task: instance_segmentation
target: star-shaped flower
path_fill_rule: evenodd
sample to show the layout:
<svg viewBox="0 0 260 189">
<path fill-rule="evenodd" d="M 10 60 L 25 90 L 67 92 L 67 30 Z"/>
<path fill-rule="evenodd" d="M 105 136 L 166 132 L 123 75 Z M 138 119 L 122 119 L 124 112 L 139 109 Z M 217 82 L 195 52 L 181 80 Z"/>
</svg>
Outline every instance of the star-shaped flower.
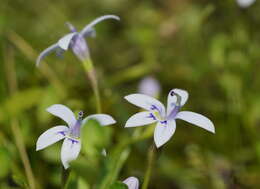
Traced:
<svg viewBox="0 0 260 189">
<path fill-rule="evenodd" d="M 80 32 L 77 32 L 77 31 L 74 26 L 69 23 L 68 24 L 69 28 L 72 32 L 59 39 L 58 42 L 52 45 L 46 49 L 42 52 L 40 54 L 37 59 L 36 64 L 38 66 L 43 58 L 53 51 L 61 52 L 66 51 L 70 48 L 71 48 L 76 56 L 82 61 L 84 61 L 89 58 L 89 53 L 88 46 L 84 37 L 87 37 L 95 35 L 95 31 L 93 27 L 98 23 L 104 20 L 109 19 L 114 19 L 119 20 L 121 19 L 117 16 L 113 15 L 106 15 L 97 18 L 89 24 L 84 27 Z"/>
<path fill-rule="evenodd" d="M 215 129 L 213 123 L 209 119 L 204 116 L 200 114 L 188 111 L 180 111 L 181 107 L 185 104 L 188 99 L 188 92 L 184 90 L 178 89 L 174 89 L 169 92 L 168 96 L 167 109 L 166 111 L 163 104 L 159 101 L 152 97 L 146 95 L 140 94 L 132 94 L 125 97 L 126 100 L 133 104 L 148 111 L 146 111 L 135 114 L 127 120 L 125 127 L 134 127 L 146 125 L 151 124 L 157 122 L 157 124 L 154 133 L 154 141 L 158 149 L 164 144 L 171 138 L 175 131 L 176 127 L 176 119 L 181 119 L 188 122 L 196 125 L 213 133 L 215 133 Z"/>
<path fill-rule="evenodd" d="M 64 141 L 61 150 L 61 160 L 64 167 L 66 170 L 69 166 L 69 162 L 76 159 L 78 156 L 81 148 L 80 133 L 81 127 L 90 119 L 94 119 L 100 123 L 100 125 L 105 126 L 112 124 L 116 122 L 110 115 L 104 114 L 94 114 L 87 117 L 83 119 L 83 111 L 79 112 L 77 120 L 72 111 L 67 107 L 63 105 L 59 104 L 55 104 L 46 109 L 48 112 L 60 118 L 66 122 L 69 126 L 62 125 L 56 126 L 48 130 L 41 134 L 37 141 L 36 146 L 36 151 L 41 150 L 55 143 L 60 140 L 64 139 Z"/>
</svg>

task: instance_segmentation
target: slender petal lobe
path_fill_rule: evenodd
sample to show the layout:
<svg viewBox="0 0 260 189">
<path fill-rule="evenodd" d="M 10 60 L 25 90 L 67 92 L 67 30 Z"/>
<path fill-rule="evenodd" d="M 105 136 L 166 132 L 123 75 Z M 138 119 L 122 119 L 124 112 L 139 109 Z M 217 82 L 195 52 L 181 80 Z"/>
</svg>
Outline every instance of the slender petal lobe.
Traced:
<svg viewBox="0 0 260 189">
<path fill-rule="evenodd" d="M 78 156 L 81 148 L 81 144 L 80 140 L 78 140 L 70 138 L 65 138 L 65 139 L 62 145 L 61 153 L 61 157 L 62 163 L 65 169 L 67 169 L 69 166 L 69 162 L 76 159 Z"/>
<path fill-rule="evenodd" d="M 128 189 L 138 189 L 139 187 L 139 182 L 137 178 L 135 177 L 130 177 L 126 179 L 122 182 L 128 186 Z"/>
<path fill-rule="evenodd" d="M 206 117 L 200 114 L 188 111 L 182 111 L 177 114 L 176 119 L 181 119 L 190 123 L 195 124 L 195 125 L 207 130 L 213 133 L 215 133 L 215 128 L 212 122 Z"/>
<path fill-rule="evenodd" d="M 60 140 L 64 138 L 69 129 L 65 126 L 57 126 L 50 129 L 49 129 L 42 134 L 40 136 L 37 141 L 36 146 L 36 151 L 40 150 L 49 146 L 50 145 L 55 143 Z"/>
<path fill-rule="evenodd" d="M 174 89 L 170 91 L 168 95 L 167 106 L 167 115 L 171 114 L 170 113 L 176 105 L 176 104 L 178 100 L 178 94 L 181 97 L 180 102 L 180 106 L 183 106 L 186 102 L 188 99 L 188 92 L 184 90 L 180 89 Z"/>
<path fill-rule="evenodd" d="M 76 123 L 76 119 L 73 112 L 67 107 L 63 105 L 59 104 L 54 104 L 56 105 L 53 105 L 48 108 L 47 109 L 48 112 L 62 119 L 63 120 L 71 127 Z"/>
<path fill-rule="evenodd" d="M 58 43 L 54 44 L 49 47 L 43 51 L 41 52 L 36 61 L 36 66 L 40 66 L 39 65 L 42 59 L 50 53 L 58 48 L 60 48 L 58 44 L 56 44 Z"/>
<path fill-rule="evenodd" d="M 59 47 L 63 49 L 64 50 L 68 50 L 70 43 L 74 36 L 78 34 L 75 32 L 74 33 L 70 33 L 61 38 L 58 42 Z"/>
<path fill-rule="evenodd" d="M 171 138 L 174 133 L 176 129 L 176 124 L 175 120 L 168 120 L 166 124 L 162 122 L 158 122 L 155 129 L 154 134 L 154 140 L 157 147 L 158 148 L 165 144 Z"/>
<path fill-rule="evenodd" d="M 100 17 L 99 17 L 83 28 L 81 32 L 80 32 L 84 37 L 88 32 L 88 30 L 92 29 L 95 25 L 102 21 L 108 19 L 112 19 L 119 20 L 121 19 L 117 16 L 113 15 L 105 15 Z"/>
<path fill-rule="evenodd" d="M 105 126 L 110 125 L 116 123 L 116 122 L 110 115 L 104 114 L 94 114 L 89 116 L 88 116 L 83 120 L 82 124 L 84 125 L 88 120 L 93 119 L 99 122 L 100 125 Z"/>
<path fill-rule="evenodd" d="M 161 116 L 164 116 L 165 114 L 165 108 L 163 104 L 161 102 L 154 98 L 143 94 L 132 94 L 130 95 L 124 97 L 124 98 L 131 103 L 146 110 L 150 110 L 149 111 L 153 110 L 153 107 L 155 107 L 159 112 Z"/>
<path fill-rule="evenodd" d="M 125 127 L 134 127 L 146 125 L 151 124 L 157 121 L 155 117 L 154 118 L 153 114 L 147 111 L 143 112 L 140 112 L 135 114 L 128 119 L 126 123 Z"/>
</svg>

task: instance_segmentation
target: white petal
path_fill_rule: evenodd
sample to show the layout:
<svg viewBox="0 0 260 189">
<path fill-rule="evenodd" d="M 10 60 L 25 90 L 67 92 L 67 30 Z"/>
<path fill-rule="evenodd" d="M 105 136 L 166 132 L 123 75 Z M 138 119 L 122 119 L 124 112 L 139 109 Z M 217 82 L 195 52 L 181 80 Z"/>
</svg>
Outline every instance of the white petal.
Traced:
<svg viewBox="0 0 260 189">
<path fill-rule="evenodd" d="M 62 163 L 65 169 L 67 169 L 69 166 L 69 162 L 70 162 L 78 157 L 81 147 L 81 141 L 79 140 L 74 139 L 70 138 L 65 138 L 65 139 L 62 146 L 61 153 L 61 157 Z"/>
<path fill-rule="evenodd" d="M 181 102 L 180 105 L 183 106 L 186 102 L 188 99 L 188 92 L 184 90 L 180 89 L 174 89 L 170 91 L 168 95 L 167 106 L 167 115 L 169 115 L 172 110 L 175 106 L 177 102 L 177 98 L 176 95 L 172 94 L 174 93 L 178 94 L 181 98 Z"/>
<path fill-rule="evenodd" d="M 52 114 L 62 119 L 63 120 L 71 127 L 76 123 L 76 119 L 74 113 L 67 107 L 63 105 L 59 104 L 54 104 L 56 105 L 52 105 L 45 110 Z"/>
<path fill-rule="evenodd" d="M 57 126 L 50 129 L 49 129 L 42 134 L 40 136 L 37 141 L 36 146 L 36 151 L 40 150 L 60 140 L 64 138 L 69 128 L 65 126 Z"/>
<path fill-rule="evenodd" d="M 151 113 L 146 111 L 147 112 L 140 112 L 135 114 L 128 119 L 125 125 L 125 127 L 134 127 L 146 125 L 151 124 L 157 121 L 158 120 L 153 119 L 153 117 L 151 117 Z"/>
<path fill-rule="evenodd" d="M 172 136 L 174 133 L 176 129 L 176 124 L 175 120 L 169 120 L 168 119 L 167 124 L 161 123 L 163 122 L 158 122 L 158 124 L 156 126 L 154 133 L 154 141 L 157 147 L 158 148 L 165 144 Z"/>
<path fill-rule="evenodd" d="M 206 117 L 200 114 L 188 111 L 181 111 L 183 112 L 179 112 L 176 116 L 176 119 L 181 119 L 188 122 L 196 125 L 213 133 L 215 133 L 215 128 L 213 123 Z"/>
<path fill-rule="evenodd" d="M 77 32 L 73 32 L 75 33 L 70 33 L 61 38 L 58 42 L 59 47 L 63 49 L 64 50 L 68 50 L 70 43 L 72 39 L 76 34 L 77 36 Z"/>
<path fill-rule="evenodd" d="M 128 186 L 128 189 L 138 189 L 139 187 L 139 182 L 137 178 L 135 177 L 130 177 L 126 179 L 122 182 Z"/>
<path fill-rule="evenodd" d="M 255 1 L 256 0 L 237 0 L 238 5 L 243 8 L 246 8 L 252 5 Z"/>
<path fill-rule="evenodd" d="M 93 119 L 99 122 L 100 125 L 105 126 L 110 125 L 116 123 L 116 122 L 110 115 L 104 114 L 92 114 L 94 115 L 90 115 L 85 118 L 82 123 L 84 125 L 88 120 Z"/>
<path fill-rule="evenodd" d="M 163 118 L 165 115 L 165 108 L 164 106 L 161 102 L 154 98 L 143 94 L 132 94 L 130 95 L 124 97 L 124 98 L 131 103 L 146 110 L 152 111 L 151 110 L 151 109 L 153 105 L 157 107 L 158 108 L 161 115 Z"/>
<path fill-rule="evenodd" d="M 113 15 L 105 15 L 100 17 L 99 17 L 92 21 L 91 23 L 84 27 L 80 33 L 84 36 L 86 36 L 86 35 L 91 28 L 92 30 L 94 26 L 100 22 L 107 19 L 112 19 L 119 20 L 121 19 L 117 16 Z"/>
<path fill-rule="evenodd" d="M 40 54 L 37 58 L 36 62 L 36 66 L 39 66 L 42 59 L 50 53 L 54 51 L 58 48 L 60 48 L 58 44 L 54 44 L 52 45 L 40 53 Z"/>
</svg>

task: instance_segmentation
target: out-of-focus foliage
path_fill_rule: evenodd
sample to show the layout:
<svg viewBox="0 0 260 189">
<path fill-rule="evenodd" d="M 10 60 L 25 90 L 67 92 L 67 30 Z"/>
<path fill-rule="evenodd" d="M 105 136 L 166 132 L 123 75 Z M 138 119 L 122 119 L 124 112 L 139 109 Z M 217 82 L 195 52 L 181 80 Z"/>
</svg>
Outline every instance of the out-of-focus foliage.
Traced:
<svg viewBox="0 0 260 189">
<path fill-rule="evenodd" d="M 88 39 L 92 59 L 97 70 L 101 94 L 103 112 L 111 115 L 117 120 L 117 124 L 102 128 L 94 122 L 87 124 L 83 134 L 83 146 L 80 157 L 72 163 L 70 176 L 68 182 L 68 188 L 125 188 L 119 183 L 109 186 L 130 176 L 138 177 L 142 184 L 146 167 L 147 152 L 152 141 L 152 126 L 141 128 L 123 128 L 127 118 L 139 110 L 122 99 L 125 95 L 136 92 L 139 81 L 146 76 L 151 75 L 159 80 L 162 90 L 159 98 L 165 102 L 169 90 L 173 88 L 183 88 L 190 92 L 190 98 L 184 108 L 207 116 L 214 122 L 216 129 L 215 135 L 184 122 L 177 121 L 177 131 L 171 140 L 163 147 L 156 162 L 149 187 L 153 189 L 201 189 L 258 188 L 260 184 L 260 80 L 259 72 L 260 63 L 260 5 L 259 1 L 245 9 L 239 7 L 235 0 L 216 1 L 204 0 L 199 1 L 185 0 L 146 0 L 142 1 L 110 0 L 76 0 L 72 1 L 30 0 L 2 0 L 0 8 L 0 183 L 0 188 L 25 188 L 29 185 L 18 148 L 20 142 L 15 140 L 17 136 L 22 139 L 29 157 L 37 188 L 60 188 L 61 183 L 60 142 L 39 152 L 35 152 L 35 143 L 40 134 L 54 125 L 63 124 L 44 110 L 49 106 L 56 103 L 62 103 L 74 110 L 83 110 L 88 114 L 95 114 L 95 98 L 81 64 L 72 53 L 65 53 L 64 57 L 58 58 L 53 54 L 47 57 L 38 70 L 35 66 L 35 60 L 40 51 L 44 49 L 69 31 L 65 24 L 68 20 L 79 29 L 95 18 L 105 14 L 114 14 L 122 17 L 120 22 L 108 20 L 96 26 L 97 37 Z M 107 157 L 102 156 L 100 151 L 106 147 Z"/>
</svg>

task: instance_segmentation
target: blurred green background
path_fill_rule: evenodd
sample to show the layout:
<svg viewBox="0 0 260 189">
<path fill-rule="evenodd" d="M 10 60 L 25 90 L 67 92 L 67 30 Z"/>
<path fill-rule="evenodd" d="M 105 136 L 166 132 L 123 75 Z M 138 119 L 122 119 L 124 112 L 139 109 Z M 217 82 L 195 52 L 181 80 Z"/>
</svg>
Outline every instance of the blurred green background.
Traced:
<svg viewBox="0 0 260 189">
<path fill-rule="evenodd" d="M 108 20 L 96 25 L 97 37 L 87 39 L 93 61 L 97 71 L 100 87 L 103 112 L 111 115 L 117 120 L 117 124 L 102 129 L 93 122 L 83 131 L 86 143 L 83 147 L 81 156 L 72 164 L 70 182 L 70 188 L 92 188 L 105 187 L 117 180 L 121 181 L 130 176 L 137 176 L 142 184 L 146 167 L 146 160 L 149 147 L 152 142 L 152 127 L 123 129 L 125 122 L 133 114 L 140 110 L 122 99 L 125 95 L 137 92 L 138 83 L 146 76 L 153 76 L 159 81 L 162 89 L 159 99 L 165 103 L 169 91 L 173 88 L 181 88 L 189 91 L 190 97 L 183 109 L 200 113 L 208 117 L 214 122 L 216 129 L 215 135 L 182 121 L 177 121 L 176 133 L 160 152 L 155 163 L 149 188 L 154 189 L 223 189 L 244 188 L 257 189 L 260 185 L 260 77 L 258 72 L 260 67 L 260 3 L 258 2 L 247 8 L 240 8 L 235 0 L 192 0 L 131 0 L 77 0 L 71 1 L 59 0 L 55 1 L 47 0 L 2 0 L 0 10 L 0 188 L 27 188 L 34 185 L 38 188 L 60 188 L 61 169 L 60 156 L 61 142 L 39 152 L 35 152 L 35 143 L 40 134 L 55 125 L 62 124 L 62 121 L 46 112 L 45 109 L 52 104 L 61 103 L 76 111 L 83 110 L 88 114 L 96 113 L 95 100 L 89 82 L 86 78 L 82 65 L 71 52 L 65 53 L 63 58 L 56 57 L 55 53 L 47 57 L 39 69 L 35 67 L 35 61 L 39 53 L 48 46 L 52 44 L 69 31 L 65 24 L 68 20 L 80 29 L 95 18 L 107 14 L 114 14 L 121 17 L 121 22 Z M 104 146 L 109 154 L 106 158 L 98 153 Z M 30 174 L 30 165 L 34 175 Z M 26 157 L 26 152 L 29 158 L 29 163 Z"/>
</svg>

